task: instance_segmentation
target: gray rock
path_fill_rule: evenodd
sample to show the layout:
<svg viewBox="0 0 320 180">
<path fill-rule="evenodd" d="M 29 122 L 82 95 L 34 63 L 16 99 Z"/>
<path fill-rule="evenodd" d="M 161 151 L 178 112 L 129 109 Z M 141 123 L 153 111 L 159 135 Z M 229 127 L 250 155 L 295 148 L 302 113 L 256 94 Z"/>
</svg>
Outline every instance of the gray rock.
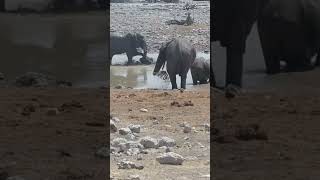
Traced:
<svg viewBox="0 0 320 180">
<path fill-rule="evenodd" d="M 144 147 L 145 148 L 156 148 L 160 147 L 158 145 L 158 140 L 154 138 L 147 136 L 140 139 L 140 145 L 141 143 Z"/>
<path fill-rule="evenodd" d="M 125 153 L 129 155 L 136 155 L 140 153 L 143 148 L 143 147 L 139 142 L 129 141 L 128 142 L 120 144 L 119 147 L 120 147 L 120 151 Z"/>
<path fill-rule="evenodd" d="M 204 124 L 205 131 L 210 131 L 210 124 Z"/>
<path fill-rule="evenodd" d="M 121 169 L 137 169 L 141 170 L 145 167 L 143 165 L 132 162 L 130 161 L 124 160 L 119 163 L 118 164 L 118 168 Z"/>
<path fill-rule="evenodd" d="M 128 180 L 140 180 L 140 179 L 139 175 L 129 175 Z"/>
<path fill-rule="evenodd" d="M 188 124 L 184 126 L 183 131 L 185 133 L 190 133 L 192 129 L 190 125 L 189 126 Z"/>
<path fill-rule="evenodd" d="M 126 135 L 131 133 L 131 130 L 128 128 L 120 128 L 119 130 L 119 134 L 122 135 Z"/>
<path fill-rule="evenodd" d="M 117 117 L 113 117 L 111 118 L 114 122 L 118 122 L 116 123 L 120 122 L 120 119 Z"/>
<path fill-rule="evenodd" d="M 176 144 L 175 140 L 168 137 L 163 137 L 161 138 L 160 138 L 158 142 L 160 143 L 158 143 L 159 147 L 165 146 L 168 147 L 174 147 Z"/>
<path fill-rule="evenodd" d="M 112 120 L 110 120 L 110 132 L 113 133 L 117 132 L 117 128 L 115 122 Z"/>
<path fill-rule="evenodd" d="M 128 141 L 132 141 L 136 140 L 136 136 L 134 134 L 130 133 L 126 135 L 125 134 L 125 139 L 130 140 Z"/>
<path fill-rule="evenodd" d="M 127 127 L 133 132 L 136 133 L 140 133 L 141 129 L 141 125 L 135 125 L 131 124 Z"/>
<path fill-rule="evenodd" d="M 127 140 L 123 138 L 116 138 L 112 140 L 110 144 L 111 144 L 111 146 L 115 147 L 119 147 L 119 145 L 127 142 Z"/>
<path fill-rule="evenodd" d="M 182 165 L 182 164 L 184 160 L 184 158 L 180 155 L 173 152 L 169 152 L 167 153 L 166 153 L 162 155 L 157 157 L 156 160 L 161 164 L 178 165 Z"/>
</svg>

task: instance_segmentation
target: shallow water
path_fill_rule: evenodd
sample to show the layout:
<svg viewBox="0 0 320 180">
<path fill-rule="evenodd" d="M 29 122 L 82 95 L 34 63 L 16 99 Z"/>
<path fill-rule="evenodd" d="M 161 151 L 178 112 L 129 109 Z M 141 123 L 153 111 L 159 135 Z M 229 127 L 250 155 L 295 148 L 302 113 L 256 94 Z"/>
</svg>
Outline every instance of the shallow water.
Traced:
<svg viewBox="0 0 320 180">
<path fill-rule="evenodd" d="M 52 75 L 61 80 L 72 81 L 75 86 L 95 87 L 107 84 L 106 83 L 107 78 L 106 58 L 107 60 L 106 43 L 105 14 L 102 12 L 94 12 L 85 14 L 66 14 L 62 15 L 46 14 L 42 15 L 34 14 L 25 15 L 0 13 L 0 45 L 1 51 L 0 72 L 4 73 L 6 77 L 9 81 L 13 81 L 16 77 L 29 71 L 39 72 Z"/>
<path fill-rule="evenodd" d="M 150 88 L 165 89 L 171 89 L 171 85 L 170 80 L 162 80 L 161 78 L 152 75 L 154 67 L 154 64 L 148 65 L 121 66 L 127 62 L 127 58 L 125 54 L 120 55 L 115 55 L 112 60 L 112 64 L 115 66 L 111 66 L 110 71 L 110 77 L 111 87 L 121 85 L 138 89 Z M 189 70 L 187 77 L 187 88 L 201 88 L 201 85 L 193 86 L 192 81 L 192 76 Z M 196 57 L 203 57 L 206 59 L 210 59 L 210 54 L 198 53 Z M 148 54 L 148 57 L 152 57 L 155 63 L 157 58 L 158 54 Z M 180 78 L 181 77 L 177 76 L 177 81 L 178 89 L 180 86 Z M 134 57 L 134 61 L 138 61 L 141 56 Z"/>
</svg>

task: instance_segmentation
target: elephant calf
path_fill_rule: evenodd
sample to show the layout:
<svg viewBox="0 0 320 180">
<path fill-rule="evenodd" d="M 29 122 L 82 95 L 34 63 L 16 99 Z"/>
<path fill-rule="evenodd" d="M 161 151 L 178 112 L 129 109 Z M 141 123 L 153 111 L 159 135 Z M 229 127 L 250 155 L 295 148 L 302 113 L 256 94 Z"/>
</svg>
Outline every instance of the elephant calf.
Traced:
<svg viewBox="0 0 320 180">
<path fill-rule="evenodd" d="M 191 67 L 191 73 L 193 81 L 193 85 L 197 85 L 199 81 L 200 84 L 206 84 L 210 78 L 210 61 L 205 59 L 202 57 L 198 58 L 197 57 Z"/>
</svg>

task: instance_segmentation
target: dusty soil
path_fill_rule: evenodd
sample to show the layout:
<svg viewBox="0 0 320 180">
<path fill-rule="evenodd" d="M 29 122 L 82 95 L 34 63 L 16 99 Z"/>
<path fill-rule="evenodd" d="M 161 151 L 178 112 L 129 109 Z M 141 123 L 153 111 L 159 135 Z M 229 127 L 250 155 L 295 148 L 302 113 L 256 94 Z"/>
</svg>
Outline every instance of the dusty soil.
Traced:
<svg viewBox="0 0 320 180">
<path fill-rule="evenodd" d="M 105 179 L 107 172 L 107 160 L 95 156 L 96 151 L 108 143 L 106 139 L 108 136 L 106 129 L 107 124 L 105 114 L 107 108 L 106 103 L 107 94 L 106 89 L 55 88 L 0 88 L 0 154 L 1 158 L 0 169 L 1 174 L 8 173 L 9 176 L 20 176 L 26 179 L 46 179 L 50 180 L 89 179 L 94 179 L 98 180 Z M 53 113 L 50 115 L 47 114 L 50 108 L 60 111 L 58 114 Z"/>
<path fill-rule="evenodd" d="M 157 52 L 159 49 L 162 43 L 174 38 L 182 37 L 192 42 L 198 51 L 209 51 L 210 49 L 209 41 L 210 37 L 210 1 L 202 2 L 191 2 L 196 5 L 195 9 L 189 11 L 192 17 L 194 17 L 194 24 L 189 26 L 179 25 L 167 25 L 165 22 L 169 20 L 186 20 L 187 15 L 186 14 L 188 11 L 182 9 L 186 2 L 174 3 L 112 3 L 110 7 L 110 31 L 120 34 L 133 33 L 133 32 L 142 34 L 145 38 L 147 43 L 149 52 Z"/>
<path fill-rule="evenodd" d="M 315 71 L 310 72 L 278 75 L 273 79 L 289 76 L 288 81 L 283 85 L 281 90 L 266 92 L 260 89 L 259 91 L 249 91 L 241 96 L 231 99 L 226 99 L 223 93 L 216 90 L 212 92 L 213 118 L 213 122 L 215 130 L 211 140 L 213 172 L 212 176 L 217 180 L 227 179 L 229 180 L 268 179 L 281 180 L 286 179 L 290 180 L 295 179 L 314 179 L 319 177 L 320 159 L 319 151 L 320 145 L 320 128 L 319 126 L 320 108 L 319 84 L 312 79 L 320 74 Z"/>
<path fill-rule="evenodd" d="M 136 155 L 131 156 L 116 153 L 110 155 L 111 175 L 114 179 L 124 179 L 131 175 L 138 175 L 142 179 L 157 179 L 161 180 L 168 179 L 210 179 L 210 131 L 206 131 L 203 125 L 210 123 L 210 102 L 209 85 L 204 85 L 204 87 L 194 90 L 188 90 L 181 92 L 178 90 L 145 90 L 111 89 L 111 101 L 110 105 L 111 114 L 119 118 L 120 122 L 116 123 L 118 128 L 126 127 L 130 124 L 143 125 L 142 132 L 138 134 L 139 138 L 147 136 L 158 138 L 166 136 L 175 140 L 177 144 L 171 151 L 181 155 L 186 159 L 182 165 L 160 165 L 155 158 L 166 151 L 163 149 L 148 149 L 148 154 L 142 154 L 142 160 L 138 160 Z M 144 165 L 144 169 L 140 170 L 134 169 L 118 169 L 117 163 L 124 159 Z M 184 133 L 182 127 L 179 126 L 185 122 L 195 128 L 189 133 Z M 111 140 L 122 136 L 117 132 L 111 134 Z M 145 108 L 149 112 L 141 112 L 140 108 Z"/>
</svg>

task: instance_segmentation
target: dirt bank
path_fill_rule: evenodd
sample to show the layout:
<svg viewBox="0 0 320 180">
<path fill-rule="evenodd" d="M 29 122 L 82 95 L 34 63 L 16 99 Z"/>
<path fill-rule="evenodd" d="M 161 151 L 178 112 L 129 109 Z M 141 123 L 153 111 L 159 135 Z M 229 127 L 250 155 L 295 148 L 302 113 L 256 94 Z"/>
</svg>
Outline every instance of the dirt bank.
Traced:
<svg viewBox="0 0 320 180">
<path fill-rule="evenodd" d="M 170 148 L 170 151 L 180 154 L 186 159 L 182 165 L 163 165 L 156 161 L 156 157 L 163 154 L 166 150 L 162 148 L 156 148 L 144 149 L 147 153 L 139 153 L 136 155 L 129 155 L 119 152 L 115 152 L 111 154 L 111 174 L 114 179 L 124 179 L 131 175 L 137 175 L 142 179 L 199 179 L 209 179 L 210 158 L 209 137 L 209 132 L 204 125 L 209 123 L 210 100 L 209 93 L 209 86 L 205 84 L 204 88 L 184 91 L 182 94 L 180 91 L 165 90 L 111 90 L 111 114 L 121 120 L 115 123 L 118 129 L 127 127 L 131 124 L 137 125 L 141 125 L 141 132 L 135 134 L 136 138 L 131 141 L 136 141 L 147 136 L 158 139 L 165 136 L 174 140 L 176 145 Z M 118 169 L 118 163 L 125 159 L 144 166 L 143 170 L 133 169 Z M 111 134 L 111 142 L 117 138 L 126 138 L 128 136 L 120 135 L 120 131 Z M 180 127 L 184 122 L 192 127 L 190 133 L 184 133 L 184 127 Z"/>
<path fill-rule="evenodd" d="M 107 108 L 106 105 L 106 89 L 56 88 L 0 88 L 0 155 L 1 157 L 0 170 L 1 175 L 6 173 L 10 176 L 18 176 L 28 179 L 59 179 L 63 180 L 72 179 L 91 179 L 100 180 L 106 178 L 106 159 L 101 158 L 94 156 L 98 149 L 106 145 L 107 130 L 105 113 Z"/>
<path fill-rule="evenodd" d="M 315 75 L 315 72 L 300 73 L 292 74 L 291 81 L 287 81 L 287 86 L 282 88 L 281 90 L 265 92 L 260 89 L 259 92 L 250 91 L 242 96 L 229 100 L 225 98 L 223 93 L 216 91 L 213 95 L 212 105 L 214 106 L 213 114 L 214 126 L 218 131 L 212 137 L 213 171 L 212 175 L 216 180 L 233 179 L 241 180 L 256 179 L 268 179 L 281 180 L 285 179 L 289 180 L 296 179 L 313 179 L 319 176 L 320 161 L 319 150 L 320 130 L 319 126 L 320 108 L 320 98 L 317 83 L 311 80 L 306 81 L 311 74 Z M 280 78 L 285 75 L 279 75 Z"/>
</svg>

